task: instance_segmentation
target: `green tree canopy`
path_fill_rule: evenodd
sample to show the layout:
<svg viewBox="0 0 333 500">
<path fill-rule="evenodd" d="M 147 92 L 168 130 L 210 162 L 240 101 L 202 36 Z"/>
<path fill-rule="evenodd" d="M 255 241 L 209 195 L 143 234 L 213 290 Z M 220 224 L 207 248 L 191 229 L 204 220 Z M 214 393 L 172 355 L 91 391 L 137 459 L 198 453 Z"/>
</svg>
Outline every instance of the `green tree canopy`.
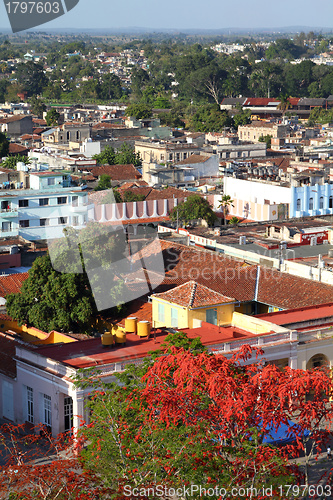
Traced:
<svg viewBox="0 0 333 500">
<path fill-rule="evenodd" d="M 232 120 L 226 111 L 221 111 L 217 104 L 209 104 L 198 107 L 193 115 L 189 117 L 189 129 L 199 132 L 217 132 L 222 131 L 226 127 L 230 127 L 232 124 Z"/>
<path fill-rule="evenodd" d="M 44 73 L 42 65 L 29 61 L 25 63 L 18 63 L 16 71 L 16 76 L 18 83 L 22 85 L 24 91 L 27 91 L 28 97 L 35 96 L 41 94 L 43 90 L 47 85 L 48 79 Z"/>
<path fill-rule="evenodd" d="M 100 153 L 93 156 L 92 158 L 96 160 L 98 164 L 102 165 L 107 164 L 112 165 L 116 164 L 116 156 L 114 148 L 111 146 L 107 145 L 104 150 Z"/>
<path fill-rule="evenodd" d="M 135 153 L 134 149 L 129 145 L 124 142 L 116 153 L 112 146 L 107 145 L 103 151 L 99 154 L 94 155 L 93 158 L 101 165 L 105 164 L 114 165 L 118 164 L 123 165 L 128 164 L 132 164 L 135 166 L 140 166 L 142 162 L 140 158 L 140 155 Z"/>
<path fill-rule="evenodd" d="M 50 109 L 46 114 L 45 120 L 46 119 L 47 126 L 52 126 L 57 125 L 59 124 L 60 114 L 59 112 L 54 109 Z"/>
<path fill-rule="evenodd" d="M 103 77 L 98 90 L 98 97 L 103 100 L 109 100 L 120 99 L 123 93 L 120 78 L 116 75 L 111 73 L 103 76 Z"/>
<path fill-rule="evenodd" d="M 111 179 L 110 175 L 106 174 L 103 174 L 99 177 L 98 184 L 95 188 L 95 191 L 99 191 L 112 188 L 111 187 Z"/>
<path fill-rule="evenodd" d="M 42 118 L 44 110 L 45 111 L 46 111 L 46 107 L 44 103 L 35 96 L 33 96 L 30 101 L 31 109 L 32 113 L 40 118 Z"/>
<path fill-rule="evenodd" d="M 8 155 L 9 149 L 9 142 L 5 134 L 1 132 L 0 133 L 0 158 L 5 157 Z"/>
<path fill-rule="evenodd" d="M 53 269 L 49 255 L 48 254 L 35 260 L 29 272 L 29 278 L 22 284 L 21 293 L 7 295 L 7 313 L 20 324 L 28 324 L 47 332 L 52 330 L 69 331 L 82 331 L 95 310 L 94 303 L 86 274 L 66 274 L 58 272 Z"/>
<path fill-rule="evenodd" d="M 152 106 L 146 105 L 147 104 L 136 103 L 132 103 L 127 107 L 126 111 L 126 115 L 138 119 L 147 119 L 151 118 L 152 114 Z"/>
<path fill-rule="evenodd" d="M 171 220 L 175 221 L 179 220 L 185 224 L 192 220 L 204 219 L 210 226 L 214 223 L 217 217 L 208 201 L 204 198 L 199 195 L 194 194 L 188 197 L 187 201 L 181 203 L 176 207 L 171 210 L 170 215 Z"/>
</svg>

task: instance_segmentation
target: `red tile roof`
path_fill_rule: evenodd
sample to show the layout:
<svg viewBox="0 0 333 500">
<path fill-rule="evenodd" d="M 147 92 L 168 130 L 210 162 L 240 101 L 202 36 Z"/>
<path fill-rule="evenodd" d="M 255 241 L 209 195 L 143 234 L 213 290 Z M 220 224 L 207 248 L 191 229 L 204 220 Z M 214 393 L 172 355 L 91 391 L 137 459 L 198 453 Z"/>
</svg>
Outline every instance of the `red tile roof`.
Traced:
<svg viewBox="0 0 333 500">
<path fill-rule="evenodd" d="M 153 296 L 178 305 L 192 309 L 226 303 L 234 302 L 235 299 L 225 296 L 209 288 L 194 281 L 190 281 L 186 283 L 163 293 L 153 294 Z"/>
<path fill-rule="evenodd" d="M 9 294 L 12 293 L 16 293 L 20 292 L 23 282 L 28 278 L 28 274 L 27 272 L 25 273 L 19 273 L 5 276 L 1 275 L 0 276 L 0 297 L 5 297 Z"/>
<path fill-rule="evenodd" d="M 13 115 L 15 116 L 10 116 L 6 118 L 2 118 L 0 119 L 0 123 L 2 123 L 4 124 L 19 121 L 25 118 L 27 118 L 27 115 Z"/>
<path fill-rule="evenodd" d="M 190 164 L 203 163 L 209 160 L 210 158 L 211 157 L 207 156 L 196 154 L 192 154 L 187 158 L 181 161 L 176 163 L 176 165 L 185 165 Z"/>
<path fill-rule="evenodd" d="M 326 284 L 280 272 L 279 271 L 261 267 L 258 292 L 258 301 L 269 305 L 273 305 L 285 309 L 317 305 L 329 302 L 333 302 L 333 287 Z"/>
<path fill-rule="evenodd" d="M 112 181 L 127 181 L 137 179 L 141 179 L 141 175 L 137 169 L 136 169 L 132 163 L 127 165 L 108 165 L 89 167 L 85 167 L 84 170 L 88 171 L 96 177 L 98 177 L 103 174 L 110 175 Z"/>
<path fill-rule="evenodd" d="M 27 152 L 30 150 L 25 146 L 24 146 L 14 143 L 9 143 L 9 154 L 21 154 L 25 152 Z"/>
</svg>

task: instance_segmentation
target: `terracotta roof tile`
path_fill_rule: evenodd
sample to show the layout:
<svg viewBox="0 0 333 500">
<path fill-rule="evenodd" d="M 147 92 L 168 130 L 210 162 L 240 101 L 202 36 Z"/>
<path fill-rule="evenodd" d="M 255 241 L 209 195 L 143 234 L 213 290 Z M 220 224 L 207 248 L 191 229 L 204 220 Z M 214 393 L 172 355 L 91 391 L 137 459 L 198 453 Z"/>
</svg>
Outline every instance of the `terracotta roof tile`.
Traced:
<svg viewBox="0 0 333 500">
<path fill-rule="evenodd" d="M 26 147 L 15 143 L 9 143 L 9 154 L 21 154 L 28 151 L 30 150 Z"/>
<path fill-rule="evenodd" d="M 110 175 L 112 181 L 126 181 L 140 179 L 142 177 L 138 170 L 137 170 L 132 163 L 127 165 L 108 165 L 89 167 L 85 167 L 84 170 L 89 171 L 93 176 L 97 177 L 103 174 Z"/>
<path fill-rule="evenodd" d="M 0 275 L 0 296 L 5 298 L 8 294 L 12 293 L 16 293 L 20 292 L 23 283 L 28 277 L 28 273 L 26 272 L 24 273 L 20 273 L 4 276 Z"/>
<path fill-rule="evenodd" d="M 258 301 L 270 305 L 287 309 L 316 305 L 324 303 L 333 302 L 333 287 L 326 284 L 280 272 L 276 270 L 261 268 L 259 282 Z"/>
<path fill-rule="evenodd" d="M 235 299 L 225 296 L 209 288 L 194 281 L 190 281 L 186 283 L 170 290 L 166 292 L 153 295 L 156 297 L 181 306 L 195 309 L 201 307 L 217 305 L 218 304 L 234 302 Z"/>
<path fill-rule="evenodd" d="M 176 165 L 182 165 L 199 163 L 203 163 L 207 161 L 211 157 L 197 154 L 192 154 L 187 158 L 181 161 L 176 163 Z"/>
<path fill-rule="evenodd" d="M 16 115 L 12 116 L 8 116 L 10 117 L 0 119 L 0 123 L 5 123 L 3 124 L 19 121 L 27 117 L 27 115 Z"/>
</svg>

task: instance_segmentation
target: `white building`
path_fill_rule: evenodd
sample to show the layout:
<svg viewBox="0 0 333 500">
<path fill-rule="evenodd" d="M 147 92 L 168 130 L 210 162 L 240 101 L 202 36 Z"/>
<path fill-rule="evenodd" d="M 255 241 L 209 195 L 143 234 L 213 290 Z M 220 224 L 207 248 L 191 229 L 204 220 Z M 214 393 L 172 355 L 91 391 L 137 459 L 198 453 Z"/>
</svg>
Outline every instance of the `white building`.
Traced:
<svg viewBox="0 0 333 500">
<path fill-rule="evenodd" d="M 71 187 L 70 175 L 57 172 L 40 171 L 27 174 L 27 182 L 31 186 L 27 189 L 0 189 L 0 237 L 15 237 L 19 236 L 31 241 L 57 238 L 63 235 L 64 226 L 70 225 L 81 228 L 88 222 L 89 203 L 87 193 L 80 187 Z"/>
</svg>

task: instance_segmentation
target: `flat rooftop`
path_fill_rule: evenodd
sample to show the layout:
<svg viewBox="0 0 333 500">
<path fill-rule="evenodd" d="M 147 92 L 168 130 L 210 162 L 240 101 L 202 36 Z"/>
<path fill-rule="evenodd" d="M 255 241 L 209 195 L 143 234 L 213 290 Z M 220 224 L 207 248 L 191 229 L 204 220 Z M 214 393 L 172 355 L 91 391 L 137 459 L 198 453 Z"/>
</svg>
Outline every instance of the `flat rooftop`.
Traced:
<svg viewBox="0 0 333 500">
<path fill-rule="evenodd" d="M 156 332 L 152 332 L 149 338 L 141 338 L 134 334 L 127 334 L 126 345 L 121 344 L 117 344 L 113 347 L 103 347 L 100 338 L 95 338 L 66 344 L 54 345 L 38 348 L 38 353 L 44 356 L 55 360 L 77 369 L 81 368 L 96 367 L 108 364 L 122 362 L 126 362 L 140 358 L 146 357 L 150 351 L 154 351 L 160 348 L 170 331 L 157 329 Z M 258 336 L 235 327 L 218 327 L 204 323 L 202 328 L 189 329 L 181 330 L 186 332 L 189 338 L 201 338 L 202 343 L 206 346 L 214 345 L 237 339 L 253 338 Z M 154 333 L 156 337 L 154 340 Z"/>
<path fill-rule="evenodd" d="M 303 323 L 309 321 L 319 320 L 332 317 L 333 319 L 333 303 L 327 303 L 314 306 L 305 307 L 270 313 L 266 314 L 262 314 L 254 316 L 261 319 L 281 326 L 298 323 L 302 324 Z"/>
</svg>

